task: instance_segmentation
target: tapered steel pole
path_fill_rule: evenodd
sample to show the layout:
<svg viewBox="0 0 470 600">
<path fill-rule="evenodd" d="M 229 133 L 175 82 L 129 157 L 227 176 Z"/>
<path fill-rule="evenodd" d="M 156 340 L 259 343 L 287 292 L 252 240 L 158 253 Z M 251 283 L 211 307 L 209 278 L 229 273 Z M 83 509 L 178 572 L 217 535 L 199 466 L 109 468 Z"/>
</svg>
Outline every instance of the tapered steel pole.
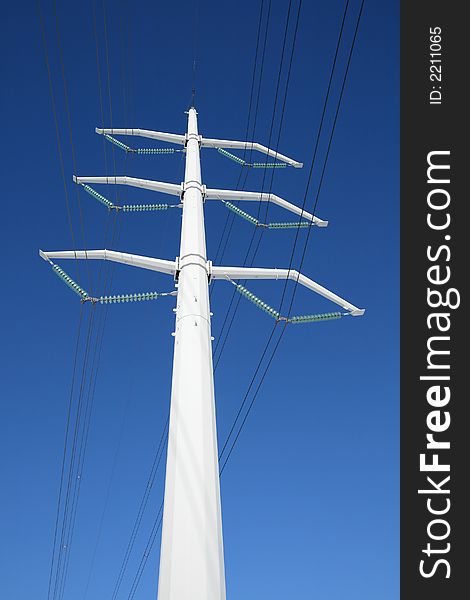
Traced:
<svg viewBox="0 0 470 600">
<path fill-rule="evenodd" d="M 158 600 L 225 600 L 225 582 L 218 459 L 211 339 L 211 332 L 202 184 L 200 161 L 200 139 L 198 133 L 196 109 L 190 108 L 188 116 L 186 159 L 180 251 L 170 418 L 158 594 Z"/>
</svg>

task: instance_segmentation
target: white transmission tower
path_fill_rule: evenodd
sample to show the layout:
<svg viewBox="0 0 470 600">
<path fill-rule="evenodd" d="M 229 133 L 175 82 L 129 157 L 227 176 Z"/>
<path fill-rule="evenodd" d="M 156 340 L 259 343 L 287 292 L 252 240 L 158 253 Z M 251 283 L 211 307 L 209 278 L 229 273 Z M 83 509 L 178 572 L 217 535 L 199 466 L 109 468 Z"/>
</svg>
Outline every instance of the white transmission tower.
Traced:
<svg viewBox="0 0 470 600">
<path fill-rule="evenodd" d="M 180 254 L 174 261 L 107 250 L 40 252 L 41 257 L 50 263 L 55 273 L 77 293 L 83 302 L 115 303 L 154 299 L 162 295 L 177 296 L 171 401 L 158 590 L 158 600 L 225 600 L 225 579 L 212 355 L 211 317 L 208 288 L 211 280 L 224 279 L 234 284 L 237 290 L 275 319 L 298 323 L 321 321 L 349 315 L 358 316 L 365 312 L 307 277 L 292 269 L 256 268 L 216 266 L 207 258 L 204 218 L 204 203 L 208 200 L 220 200 L 232 211 L 256 225 L 273 229 L 297 227 L 326 226 L 326 222 L 273 194 L 207 188 L 201 181 L 200 148 L 216 148 L 224 155 L 245 166 L 257 168 L 302 167 L 301 163 L 257 143 L 204 138 L 198 133 L 197 111 L 192 107 L 188 112 L 187 133 L 182 135 L 135 129 L 95 129 L 99 133 L 127 152 L 142 154 L 157 154 L 175 152 L 174 148 L 133 149 L 116 139 L 114 135 L 139 136 L 182 146 L 186 155 L 185 178 L 181 185 L 128 177 L 74 177 L 74 181 L 111 210 L 134 211 L 182 208 Z M 92 297 L 52 260 L 56 259 L 89 259 L 108 260 L 168 274 L 174 276 L 176 291 L 161 293 L 154 292 Z M 241 279 L 291 279 L 340 306 L 343 311 L 285 318 L 235 281 Z M 117 206 L 88 184 L 116 184 L 139 187 L 179 197 L 179 203 Z M 298 222 L 262 223 L 229 201 L 270 201 L 299 216 Z M 275 160 L 271 163 L 248 163 L 224 149 L 254 149 Z"/>
</svg>

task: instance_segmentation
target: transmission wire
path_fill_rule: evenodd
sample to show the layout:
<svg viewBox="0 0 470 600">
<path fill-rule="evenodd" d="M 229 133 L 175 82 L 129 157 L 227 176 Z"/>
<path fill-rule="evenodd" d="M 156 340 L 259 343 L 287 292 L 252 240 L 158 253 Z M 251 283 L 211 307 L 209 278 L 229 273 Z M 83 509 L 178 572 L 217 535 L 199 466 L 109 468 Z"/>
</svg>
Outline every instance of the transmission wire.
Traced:
<svg viewBox="0 0 470 600">
<path fill-rule="evenodd" d="M 262 384 L 271 365 L 275 354 L 286 329 L 287 322 L 285 322 L 283 329 L 278 339 L 267 364 L 257 388 L 236 436 L 232 444 L 228 455 L 222 467 L 220 473 L 222 473 L 237 442 L 258 394 Z M 347 77 L 361 17 L 365 0 L 362 0 L 360 9 L 356 24 L 354 35 L 350 49 L 346 70 L 344 76 L 333 125 L 329 140 L 327 152 L 323 166 L 321 182 L 323 181 L 323 177 L 335 128 Z M 298 280 L 295 284 L 293 296 L 289 307 L 288 316 L 290 315 L 296 289 L 298 285 Z M 321 186 L 320 186 L 315 199 L 314 212 L 317 207 Z M 308 238 L 307 239 L 304 248 L 301 265 L 305 256 Z M 271 333 L 267 346 L 272 337 Z M 277 322 L 273 329 L 273 333 L 277 325 Z"/>
</svg>

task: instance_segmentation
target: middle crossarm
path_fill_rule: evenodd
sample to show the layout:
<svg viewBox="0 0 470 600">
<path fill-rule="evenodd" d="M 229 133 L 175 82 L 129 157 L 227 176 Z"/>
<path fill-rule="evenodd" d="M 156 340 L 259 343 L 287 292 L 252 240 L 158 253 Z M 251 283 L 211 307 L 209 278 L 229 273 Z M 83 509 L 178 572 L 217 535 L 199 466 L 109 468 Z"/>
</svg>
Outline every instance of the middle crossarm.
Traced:
<svg viewBox="0 0 470 600">
<path fill-rule="evenodd" d="M 312 222 L 319 227 L 326 227 L 329 222 L 318 218 L 310 213 L 276 195 L 271 193 L 255 192 L 245 192 L 234 190 L 210 189 L 206 189 L 205 194 L 205 199 L 212 199 L 236 201 L 258 201 L 271 202 L 303 218 Z"/>
<path fill-rule="evenodd" d="M 364 314 L 365 309 L 361 309 L 350 303 L 321 285 L 295 270 L 287 269 L 253 268 L 212 266 L 211 271 L 211 279 L 229 279 L 233 280 L 240 279 L 267 279 L 284 280 L 289 279 L 295 281 L 345 309 L 353 316 L 360 316 Z"/>
<path fill-rule="evenodd" d="M 284 162 L 296 168 L 301 168 L 304 164 L 297 161 L 263 145 L 257 142 L 239 141 L 231 140 L 213 139 L 202 137 L 201 144 L 202 147 L 217 148 L 229 148 L 234 149 L 255 150 L 273 158 Z"/>
</svg>

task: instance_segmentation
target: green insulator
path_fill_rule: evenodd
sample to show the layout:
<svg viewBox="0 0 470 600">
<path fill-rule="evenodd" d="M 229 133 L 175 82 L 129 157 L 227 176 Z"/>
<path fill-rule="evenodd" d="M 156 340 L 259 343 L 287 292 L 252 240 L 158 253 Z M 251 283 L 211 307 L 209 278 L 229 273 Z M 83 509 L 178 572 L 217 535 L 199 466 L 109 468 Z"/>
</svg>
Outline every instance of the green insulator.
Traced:
<svg viewBox="0 0 470 600">
<path fill-rule="evenodd" d="M 221 148 L 218 148 L 218 152 L 237 163 L 242 165 L 246 165 L 247 163 L 241 158 L 237 156 L 232 154 Z"/>
<path fill-rule="evenodd" d="M 128 146 L 113 137 L 108 134 L 104 134 L 104 137 L 109 141 L 120 148 L 128 152 L 133 150 Z"/>
<path fill-rule="evenodd" d="M 266 303 L 252 293 L 239 283 L 236 287 L 237 290 L 249 300 L 255 304 L 259 308 L 271 316 L 275 318 L 279 318 L 279 313 L 276 311 Z"/>
<path fill-rule="evenodd" d="M 96 199 L 109 208 L 114 208 L 115 206 L 113 203 L 103 196 L 94 190 L 94 189 L 87 185 L 83 185 L 84 190 Z"/>
<path fill-rule="evenodd" d="M 278 222 L 270 223 L 268 224 L 268 228 L 274 229 L 275 228 L 300 228 L 309 227 L 314 223 L 312 223 L 305 221 L 302 221 L 298 222 Z"/>
<path fill-rule="evenodd" d="M 252 164 L 253 168 L 284 168 L 288 165 L 285 163 L 280 162 L 278 163 L 254 163 Z"/>
<path fill-rule="evenodd" d="M 57 265 L 53 265 L 52 268 L 56 275 L 72 290 L 83 298 L 88 298 L 88 293 L 84 290 L 72 279 Z"/>
<path fill-rule="evenodd" d="M 175 152 L 175 149 L 171 148 L 141 148 L 137 149 L 137 154 L 171 154 Z"/>
<path fill-rule="evenodd" d="M 344 315 L 340 312 L 334 312 L 330 313 L 326 313 L 307 315 L 303 315 L 295 316 L 289 319 L 290 322 L 295 323 L 317 322 L 329 320 L 333 320 L 341 318 Z"/>
<path fill-rule="evenodd" d="M 249 214 L 243 211 L 236 206 L 229 202 L 225 202 L 225 206 L 230 210 L 237 214 L 243 218 L 256 225 L 258 225 L 259 221 L 255 218 Z"/>
</svg>

